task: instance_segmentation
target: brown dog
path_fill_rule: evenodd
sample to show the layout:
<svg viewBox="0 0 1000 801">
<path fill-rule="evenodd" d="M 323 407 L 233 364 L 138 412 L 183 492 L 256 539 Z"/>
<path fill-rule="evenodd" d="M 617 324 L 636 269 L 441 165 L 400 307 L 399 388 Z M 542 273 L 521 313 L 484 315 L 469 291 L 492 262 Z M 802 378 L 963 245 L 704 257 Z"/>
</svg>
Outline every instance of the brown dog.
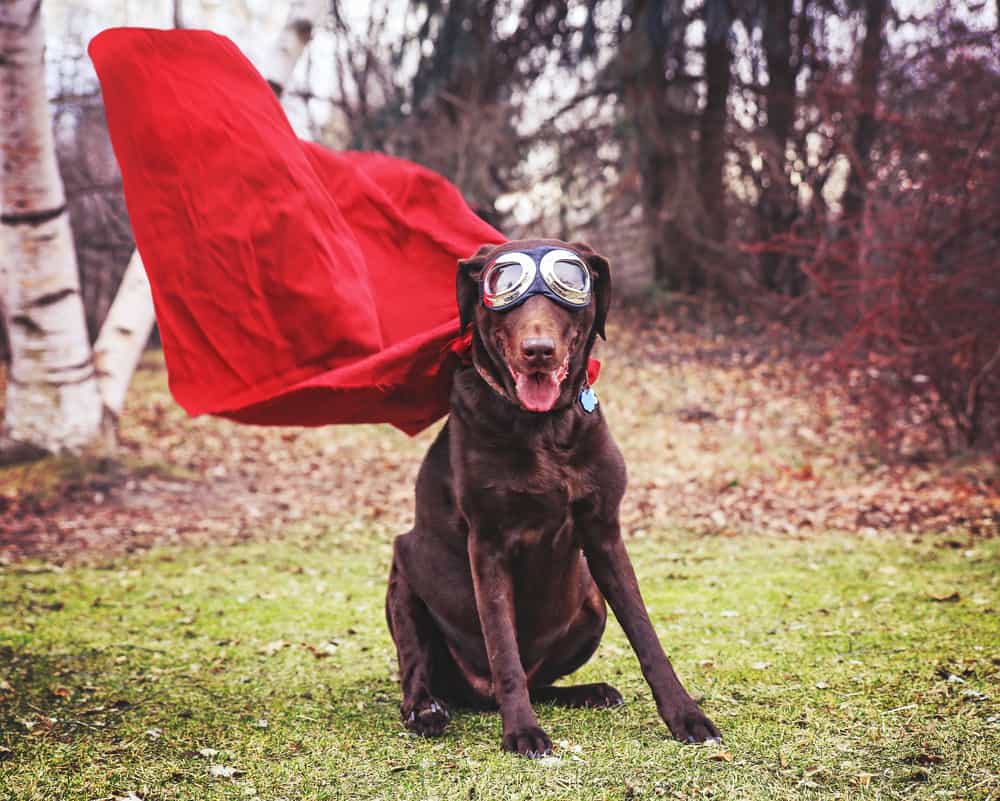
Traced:
<svg viewBox="0 0 1000 801">
<path fill-rule="evenodd" d="M 551 683 L 582 666 L 596 650 L 605 626 L 607 598 L 636 653 L 663 720 L 678 740 L 698 743 L 721 735 L 681 685 L 660 645 L 644 605 L 619 529 L 618 508 L 626 486 L 626 467 L 587 383 L 587 364 L 596 336 L 602 335 L 610 299 L 608 262 L 585 246 L 550 240 L 529 240 L 482 247 L 474 257 L 459 263 L 457 289 L 462 328 L 474 324 L 472 364 L 456 372 L 449 418 L 425 458 L 416 483 L 416 518 L 413 530 L 396 538 L 387 599 L 387 617 L 398 655 L 404 726 L 419 735 L 440 735 L 449 719 L 448 704 L 501 709 L 504 749 L 533 757 L 551 752 L 551 740 L 539 726 L 530 702 L 545 701 L 571 706 L 613 706 L 623 702 L 619 692 L 605 683 L 554 688 Z"/>
</svg>

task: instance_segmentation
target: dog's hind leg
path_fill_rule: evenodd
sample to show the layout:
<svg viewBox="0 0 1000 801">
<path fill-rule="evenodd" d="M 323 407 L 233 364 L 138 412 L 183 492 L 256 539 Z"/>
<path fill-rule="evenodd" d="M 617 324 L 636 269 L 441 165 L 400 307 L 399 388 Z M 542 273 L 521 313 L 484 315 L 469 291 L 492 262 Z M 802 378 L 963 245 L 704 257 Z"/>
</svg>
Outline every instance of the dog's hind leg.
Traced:
<svg viewBox="0 0 1000 801">
<path fill-rule="evenodd" d="M 394 560 L 390 574 L 386 605 L 387 620 L 397 650 L 400 684 L 402 692 L 401 715 L 405 727 L 420 736 L 437 736 L 442 734 L 450 718 L 446 705 L 431 693 L 432 673 L 434 669 L 435 645 L 440 639 L 440 635 L 424 603 L 413 591 Z"/>
<path fill-rule="evenodd" d="M 530 683 L 530 696 L 532 703 L 550 703 L 558 706 L 600 708 L 615 707 L 624 703 L 621 694 L 612 686 L 604 682 L 569 686 L 552 686 L 552 682 L 575 671 L 589 660 L 598 647 L 604 631 L 607 615 L 606 606 L 596 587 L 592 587 L 588 598 L 564 636 L 552 648 L 553 656 L 542 664 Z"/>
<path fill-rule="evenodd" d="M 619 691 L 609 684 L 602 682 L 598 683 L 569 686 L 547 686 L 530 689 L 530 696 L 533 703 L 547 703 L 567 707 L 582 707 L 597 708 L 614 707 L 624 704 L 623 699 Z"/>
</svg>

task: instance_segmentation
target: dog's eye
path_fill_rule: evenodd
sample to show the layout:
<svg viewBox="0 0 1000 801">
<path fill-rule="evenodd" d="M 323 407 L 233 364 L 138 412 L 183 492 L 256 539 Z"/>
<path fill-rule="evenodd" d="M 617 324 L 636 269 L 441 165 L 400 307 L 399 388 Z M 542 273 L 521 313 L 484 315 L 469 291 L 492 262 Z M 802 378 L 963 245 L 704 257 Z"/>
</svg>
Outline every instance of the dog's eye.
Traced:
<svg viewBox="0 0 1000 801">
<path fill-rule="evenodd" d="M 557 261 L 553 268 L 553 272 L 557 280 L 563 285 L 575 291 L 582 291 L 586 289 L 587 283 L 586 268 L 582 265 L 576 262 L 566 261 Z"/>
<path fill-rule="evenodd" d="M 506 292 L 518 286 L 522 275 L 522 268 L 520 264 L 514 263 L 497 265 L 487 276 L 486 291 L 489 295 L 496 296 Z"/>
</svg>

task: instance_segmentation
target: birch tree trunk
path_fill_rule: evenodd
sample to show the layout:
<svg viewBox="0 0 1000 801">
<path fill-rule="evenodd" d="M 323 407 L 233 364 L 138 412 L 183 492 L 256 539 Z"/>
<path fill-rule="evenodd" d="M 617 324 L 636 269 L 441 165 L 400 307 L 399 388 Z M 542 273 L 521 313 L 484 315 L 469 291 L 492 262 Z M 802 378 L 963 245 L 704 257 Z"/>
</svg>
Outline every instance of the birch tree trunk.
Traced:
<svg viewBox="0 0 1000 801">
<path fill-rule="evenodd" d="M 261 68 L 261 72 L 276 94 L 280 97 L 291 78 L 298 61 L 312 37 L 315 26 L 327 10 L 329 0 L 292 0 L 286 22 L 273 48 Z"/>
<path fill-rule="evenodd" d="M 53 452 L 81 452 L 101 441 L 104 417 L 79 288 L 79 279 L 62 180 L 56 162 L 44 71 L 44 37 L 39 0 L 3 0 L 0 4 L 0 146 L 2 150 L 3 203 L 0 224 L 3 229 L 3 303 L 11 356 L 3 430 L 0 440 L 0 460 L 13 461 Z"/>
<path fill-rule="evenodd" d="M 94 346 L 94 360 L 98 375 L 101 398 L 106 409 L 116 419 L 120 416 L 130 381 L 152 330 L 155 318 L 150 286 L 140 255 L 136 249 L 133 254 Z"/>
</svg>

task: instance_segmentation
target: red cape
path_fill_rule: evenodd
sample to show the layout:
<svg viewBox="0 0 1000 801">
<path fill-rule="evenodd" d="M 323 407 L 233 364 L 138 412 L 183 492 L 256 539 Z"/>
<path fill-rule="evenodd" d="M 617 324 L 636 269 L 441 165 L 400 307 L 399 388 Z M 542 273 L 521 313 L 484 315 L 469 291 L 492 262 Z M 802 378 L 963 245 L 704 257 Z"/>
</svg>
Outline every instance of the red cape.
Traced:
<svg viewBox="0 0 1000 801">
<path fill-rule="evenodd" d="M 451 379 L 460 346 L 455 290 L 456 263 L 485 243 L 501 243 L 505 238 L 471 211 L 455 187 L 425 167 L 379 154 L 331 151 L 296 137 L 270 87 L 230 40 L 208 32 L 113 29 L 96 36 L 88 47 L 101 84 L 112 143 L 122 171 L 125 195 L 136 243 L 150 279 L 172 394 L 190 415 L 212 413 L 245 423 L 287 425 L 388 422 L 412 435 L 447 412 Z"/>
</svg>

